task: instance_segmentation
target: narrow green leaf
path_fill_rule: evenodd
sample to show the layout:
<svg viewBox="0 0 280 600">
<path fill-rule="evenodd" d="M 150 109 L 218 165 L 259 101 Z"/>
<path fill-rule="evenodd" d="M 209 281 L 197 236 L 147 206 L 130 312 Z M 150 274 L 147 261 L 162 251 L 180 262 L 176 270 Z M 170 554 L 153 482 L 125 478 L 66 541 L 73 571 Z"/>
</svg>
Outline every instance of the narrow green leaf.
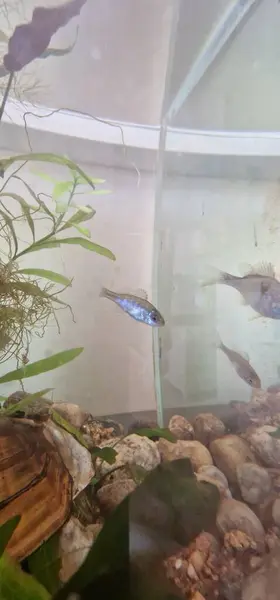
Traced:
<svg viewBox="0 0 280 600">
<path fill-rule="evenodd" d="M 86 237 L 90 239 L 91 237 L 91 233 L 89 229 L 76 224 L 73 224 L 73 226 L 80 234 L 85 236 Z"/>
<path fill-rule="evenodd" d="M 173 434 L 172 434 L 168 428 L 143 428 L 133 432 L 137 435 L 150 438 L 157 437 L 165 439 L 171 442 L 175 443 L 177 440 Z"/>
<path fill-rule="evenodd" d="M 4 524 L 0 526 L 0 557 L 1 557 L 14 532 L 21 519 L 21 515 L 17 515 L 7 520 Z"/>
<path fill-rule="evenodd" d="M 52 238 L 52 239 L 34 244 L 25 250 L 25 254 L 39 250 L 55 248 L 60 246 L 62 244 L 79 245 L 91 251 L 95 252 L 108 258 L 112 260 L 116 260 L 115 255 L 108 249 L 92 242 L 86 239 L 79 237 L 73 237 L 71 238 Z"/>
<path fill-rule="evenodd" d="M 35 207 L 30 206 L 21 196 L 15 193 L 2 192 L 0 196 L 5 197 L 9 197 L 15 200 L 20 204 L 22 211 L 23 214 L 26 219 L 32 234 L 33 241 L 35 241 L 35 229 L 33 219 L 32 220 L 30 209 Z"/>
<path fill-rule="evenodd" d="M 46 292 L 39 287 L 29 282 L 21 282 L 13 282 L 10 284 L 3 284 L 1 287 L 2 294 L 7 288 L 7 290 L 16 289 L 21 291 L 27 295 L 43 298 L 52 302 L 57 303 L 65 307 L 69 307 L 69 305 L 53 295 L 51 295 Z"/>
<path fill-rule="evenodd" d="M 16 272 L 20 274 L 32 275 L 38 277 L 44 278 L 56 283 L 66 286 L 71 286 L 72 282 L 71 280 L 63 275 L 60 274 L 49 270 L 33 268 L 27 268 L 19 270 Z"/>
<path fill-rule="evenodd" d="M 53 355 L 44 359 L 25 365 L 25 366 L 10 372 L 1 377 L 0 378 L 0 383 L 5 383 L 35 376 L 52 370 L 62 366 L 66 364 L 71 361 L 77 357 L 83 352 L 84 348 L 75 348 L 60 352 Z"/>
<path fill-rule="evenodd" d="M 16 254 L 18 250 L 18 242 L 16 233 L 14 228 L 12 219 L 2 210 L 0 210 L 0 214 L 4 220 L 11 233 L 12 239 L 13 237 L 14 247 L 14 254 Z"/>
<path fill-rule="evenodd" d="M 36 175 L 42 179 L 50 182 L 54 184 L 55 184 L 59 181 L 57 179 L 44 172 L 39 171 L 31 169 L 31 172 L 35 175 Z"/>
<path fill-rule="evenodd" d="M 278 430 L 269 433 L 270 436 L 277 439 L 280 439 L 280 428 L 276 429 Z"/>
<path fill-rule="evenodd" d="M 90 220 L 96 213 L 97 212 L 88 205 L 85 209 L 82 207 L 65 223 L 63 225 L 59 230 L 59 232 L 60 232 L 82 222 Z"/>
<path fill-rule="evenodd" d="M 59 574 L 61 566 L 61 559 L 59 555 L 59 533 L 56 533 L 39 547 L 35 552 L 28 557 L 28 567 L 31 574 L 53 595 L 59 588 L 60 584 Z"/>
<path fill-rule="evenodd" d="M 63 181 L 55 184 L 52 195 L 54 200 L 57 201 L 60 197 L 61 196 L 67 192 L 69 192 L 73 186 L 73 182 L 71 181 Z"/>
<path fill-rule="evenodd" d="M 109 464 L 114 464 L 117 454 L 117 453 L 114 449 L 114 448 L 109 447 L 105 447 L 101 448 L 99 447 L 95 447 L 90 450 L 92 455 L 101 459 L 105 461 Z"/>
<path fill-rule="evenodd" d="M 61 57 L 66 55 L 70 53 L 73 49 L 75 45 L 75 42 L 73 45 L 72 43 L 69 47 L 62 49 L 49 48 L 38 57 L 38 58 L 43 59 L 50 57 Z"/>
<path fill-rule="evenodd" d="M 101 184 L 105 183 L 106 180 L 104 179 L 102 179 L 90 177 L 91 180 L 93 184 Z M 77 179 L 77 183 L 80 184 L 85 184 L 85 181 L 83 177 L 78 177 Z"/>
<path fill-rule="evenodd" d="M 37 195 L 34 191 L 22 178 L 17 175 L 15 175 L 12 177 L 21 181 L 21 182 L 26 188 L 30 194 L 42 211 L 43 211 L 52 219 L 53 219 L 53 215 L 51 211 L 49 210 L 47 206 Z"/>
<path fill-rule="evenodd" d="M 85 440 L 83 436 L 77 428 L 72 425 L 65 419 L 59 413 L 53 409 L 51 409 L 52 418 L 55 423 L 59 426 L 64 429 L 79 441 L 80 444 L 88 449 L 88 445 Z"/>
<path fill-rule="evenodd" d="M 3 554 L 0 560 L 0 596 L 1 600 L 13 600 L 17 599 L 24 600 L 51 600 L 51 597 L 48 591 L 35 579 L 30 575 L 23 572 L 19 565 L 10 558 L 7 554 Z"/>
<path fill-rule="evenodd" d="M 13 414 L 17 412 L 24 412 L 24 411 L 33 401 L 38 399 L 39 398 L 43 397 L 51 391 L 53 391 L 53 388 L 47 388 L 40 391 L 36 392 L 32 394 L 29 394 L 22 399 L 22 400 L 15 404 L 12 404 L 6 408 L 2 409 L 2 413 L 0 414 L 7 416 Z"/>
<path fill-rule="evenodd" d="M 89 176 L 75 163 L 69 159 L 65 157 L 51 153 L 26 153 L 28 154 L 23 154 L 11 156 L 12 157 L 5 158 L 0 161 L 0 168 L 3 172 L 9 167 L 16 162 L 25 162 L 30 161 L 47 162 L 55 164 L 59 164 L 69 168 L 72 171 L 77 172 L 94 190 L 94 186 Z"/>
<path fill-rule="evenodd" d="M 79 246 L 85 247 L 84 248 L 97 253 L 106 257 L 112 260 L 116 260 L 116 258 L 114 254 L 108 249 L 90 241 L 83 238 L 77 237 L 74 237 L 70 238 L 63 238 L 59 239 L 60 244 L 81 245 Z"/>
</svg>

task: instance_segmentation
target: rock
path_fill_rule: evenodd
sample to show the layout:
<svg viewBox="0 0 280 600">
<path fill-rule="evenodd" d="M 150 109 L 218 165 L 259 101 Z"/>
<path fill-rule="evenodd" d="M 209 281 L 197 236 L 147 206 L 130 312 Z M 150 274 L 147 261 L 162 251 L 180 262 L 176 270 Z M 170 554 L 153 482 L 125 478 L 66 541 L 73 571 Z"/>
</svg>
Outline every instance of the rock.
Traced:
<svg viewBox="0 0 280 600">
<path fill-rule="evenodd" d="M 194 437 L 194 431 L 193 427 L 189 421 L 180 415 L 173 415 L 169 422 L 168 428 L 173 435 L 179 440 L 192 440 Z"/>
<path fill-rule="evenodd" d="M 221 502 L 217 516 L 217 526 L 220 532 L 224 535 L 229 532 L 237 530 L 246 534 L 251 541 L 255 542 L 259 551 L 263 551 L 264 549 L 265 532 L 263 526 L 254 512 L 245 504 L 234 499 L 226 499 Z"/>
<path fill-rule="evenodd" d="M 237 483 L 237 475 L 236 470 L 238 466 L 246 462 L 256 462 L 255 457 L 247 441 L 236 435 L 230 434 L 215 440 L 210 445 L 210 451 L 217 466 L 225 475 L 230 483 Z"/>
<path fill-rule="evenodd" d="M 18 411 L 12 414 L 15 417 L 22 417 L 42 421 L 48 419 L 53 402 L 47 398 L 42 397 L 33 399 L 30 403 Z M 27 392 L 21 390 L 11 394 L 3 404 L 3 407 L 6 408 L 16 405 L 29 395 Z"/>
<path fill-rule="evenodd" d="M 97 538 L 98 534 L 102 528 L 102 525 L 91 525 L 84 527 L 77 518 L 71 517 L 61 530 L 60 538 L 59 542 L 61 563 L 61 567 L 59 575 L 61 582 L 66 582 L 78 569 L 84 561 L 93 542 Z"/>
<path fill-rule="evenodd" d="M 272 481 L 270 476 L 266 469 L 256 464 L 250 463 L 244 463 L 237 466 L 237 470 L 236 470 L 238 482 L 243 500 L 251 504 L 258 504 L 263 502 L 270 493 L 272 488 Z"/>
<path fill-rule="evenodd" d="M 225 476 L 216 466 L 212 465 L 207 465 L 199 468 L 197 474 L 197 479 L 200 481 L 207 481 L 215 485 L 219 488 L 220 492 L 223 497 L 228 497 L 228 498 L 232 497 L 229 488 L 228 482 Z"/>
<path fill-rule="evenodd" d="M 249 549 L 254 550 L 258 549 L 257 548 L 256 542 L 250 538 L 247 534 L 239 530 L 233 530 L 225 534 L 224 539 L 224 545 L 226 549 L 233 549 L 238 552 L 243 552 Z"/>
<path fill-rule="evenodd" d="M 52 407 L 56 412 L 60 414 L 62 418 L 69 422 L 72 425 L 78 429 L 80 429 L 83 424 L 88 417 L 89 413 L 81 409 L 79 405 L 63 402 L 59 403 L 54 403 Z"/>
<path fill-rule="evenodd" d="M 280 571 L 279 567 L 280 561 L 280 554 L 279 543 L 278 546 L 273 550 L 270 553 L 265 559 L 263 566 L 244 580 L 242 588 L 242 600 L 279 600 L 280 576 Z"/>
<path fill-rule="evenodd" d="M 101 475 L 108 473 L 117 467 L 127 464 L 134 464 L 139 466 L 148 471 L 154 469 L 160 462 L 160 454 L 156 443 L 146 437 L 135 434 L 132 434 L 124 438 L 114 438 L 101 443 L 99 447 L 113 447 L 117 454 L 114 464 L 110 464 L 103 460 L 97 459 L 96 464 L 97 468 Z"/>
<path fill-rule="evenodd" d="M 124 430 L 121 424 L 109 419 L 95 419 L 90 414 L 81 427 L 81 431 L 84 435 L 87 442 L 91 447 L 99 446 L 103 442 L 107 440 L 121 436 L 124 434 Z"/>
<path fill-rule="evenodd" d="M 247 432 L 246 438 L 252 446 L 256 454 L 266 466 L 275 468 L 279 467 L 280 461 L 280 440 L 275 438 L 271 437 L 270 433 L 275 431 L 277 429 L 274 427 L 268 426 L 264 426 L 256 429 L 252 431 Z"/>
<path fill-rule="evenodd" d="M 90 452 L 83 446 L 69 433 L 50 420 L 44 424 L 44 434 L 55 447 L 59 453 L 73 480 L 73 498 L 75 498 L 91 481 L 95 474 L 95 470 L 93 466 L 92 458 Z"/>
<path fill-rule="evenodd" d="M 97 495 L 100 505 L 106 512 L 110 512 L 120 504 L 124 498 L 136 488 L 135 482 L 131 479 L 127 479 L 125 480 L 121 480 L 110 483 L 103 486 L 98 490 Z"/>
<path fill-rule="evenodd" d="M 280 527 L 280 498 L 276 498 L 273 504 L 272 509 L 272 517 L 275 524 Z"/>
<path fill-rule="evenodd" d="M 221 420 L 211 413 L 202 413 L 197 415 L 194 421 L 193 425 L 195 437 L 196 439 L 206 446 L 208 446 L 214 440 L 224 435 L 226 430 L 224 424 Z"/>
<path fill-rule="evenodd" d="M 128 434 L 137 433 L 137 431 L 141 430 L 142 429 L 158 429 L 159 427 L 157 422 L 156 421 L 142 420 L 135 420 L 128 428 Z M 152 436 L 149 438 L 153 441 L 158 441 L 159 437 L 160 436 Z"/>
<path fill-rule="evenodd" d="M 192 464 L 194 471 L 198 471 L 201 466 L 208 465 L 212 465 L 213 463 L 211 456 L 208 450 L 198 441 L 191 441 L 179 440 L 175 443 L 168 442 L 166 439 L 161 438 L 157 444 L 158 449 L 160 453 L 161 459 L 164 461 L 170 461 L 181 458 L 189 458 Z"/>
</svg>

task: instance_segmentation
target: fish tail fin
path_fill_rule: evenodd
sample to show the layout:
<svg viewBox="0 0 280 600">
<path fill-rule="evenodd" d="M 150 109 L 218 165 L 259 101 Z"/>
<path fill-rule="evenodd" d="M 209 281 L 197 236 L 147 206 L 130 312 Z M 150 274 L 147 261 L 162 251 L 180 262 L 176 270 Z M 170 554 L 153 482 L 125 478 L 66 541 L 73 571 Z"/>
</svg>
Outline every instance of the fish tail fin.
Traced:
<svg viewBox="0 0 280 600">
<path fill-rule="evenodd" d="M 107 288 L 103 286 L 100 291 L 99 296 L 100 297 L 110 299 L 114 299 L 116 295 L 114 295 L 116 294 Z"/>
<path fill-rule="evenodd" d="M 213 267 L 211 267 L 211 273 L 203 282 L 202 280 L 201 286 L 204 287 L 217 284 L 218 283 L 229 283 L 229 284 L 238 278 L 226 272 Z"/>
</svg>

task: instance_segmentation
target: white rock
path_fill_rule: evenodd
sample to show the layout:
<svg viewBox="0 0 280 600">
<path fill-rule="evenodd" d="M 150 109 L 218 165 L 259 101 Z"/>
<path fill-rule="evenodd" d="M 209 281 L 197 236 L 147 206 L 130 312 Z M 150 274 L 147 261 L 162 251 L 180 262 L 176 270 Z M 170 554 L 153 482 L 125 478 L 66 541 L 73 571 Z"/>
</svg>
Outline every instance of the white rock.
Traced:
<svg viewBox="0 0 280 600">
<path fill-rule="evenodd" d="M 71 517 L 61 530 L 59 543 L 61 563 L 61 567 L 59 576 L 61 581 L 64 583 L 74 574 L 84 561 L 93 543 L 102 527 L 101 525 L 91 525 L 84 527 L 77 518 Z"/>
<path fill-rule="evenodd" d="M 115 463 L 111 465 L 105 461 L 97 460 L 97 467 L 102 475 L 108 473 L 117 466 L 128 464 L 135 464 L 149 471 L 155 468 L 160 462 L 160 454 L 155 442 L 146 437 L 135 434 L 132 434 L 123 438 L 113 438 L 102 443 L 99 447 L 112 446 L 117 453 Z"/>
<path fill-rule="evenodd" d="M 250 504 L 257 504 L 262 503 L 269 494 L 272 488 L 272 481 L 270 476 L 266 469 L 258 465 L 251 463 L 243 463 L 237 467 L 237 477 L 241 493 L 244 500 Z"/>
<path fill-rule="evenodd" d="M 87 486 L 94 476 L 95 473 L 90 452 L 83 446 L 69 433 L 51 421 L 50 419 L 44 426 L 45 434 L 51 442 L 56 448 L 61 457 L 73 480 L 73 498 L 77 495 Z"/>
</svg>

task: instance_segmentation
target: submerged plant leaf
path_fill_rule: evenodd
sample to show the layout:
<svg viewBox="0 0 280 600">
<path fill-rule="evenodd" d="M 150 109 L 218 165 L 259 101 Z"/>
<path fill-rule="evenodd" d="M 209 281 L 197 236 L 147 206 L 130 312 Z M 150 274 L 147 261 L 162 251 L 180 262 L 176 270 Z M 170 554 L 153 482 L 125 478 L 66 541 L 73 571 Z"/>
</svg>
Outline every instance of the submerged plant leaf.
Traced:
<svg viewBox="0 0 280 600">
<path fill-rule="evenodd" d="M 25 412 L 25 410 L 29 405 L 33 403 L 33 401 L 43 397 L 51 391 L 53 391 L 53 388 L 47 388 L 42 390 L 26 396 L 20 401 L 14 404 L 12 404 L 6 408 L 2 409 L 0 412 L 1 415 L 9 416 L 15 413 L 20 412 Z"/>
<path fill-rule="evenodd" d="M 0 161 L 0 170 L 5 172 L 6 169 L 16 162 L 25 162 L 30 161 L 47 162 L 57 164 L 68 167 L 71 171 L 77 173 L 89 184 L 91 188 L 95 189 L 90 177 L 75 163 L 69 159 L 65 157 L 51 153 L 26 153 L 28 154 L 16 155 L 6 158 L 2 158 Z"/>
<path fill-rule="evenodd" d="M 60 232 L 73 226 L 85 221 L 92 219 L 96 213 L 96 212 L 93 208 L 88 205 L 84 208 L 82 207 L 65 223 L 63 225 L 59 230 L 59 232 Z"/>
<path fill-rule="evenodd" d="M 35 228 L 30 209 L 32 208 L 21 196 L 15 193 L 2 192 L 0 196 L 5 197 L 9 197 L 15 200 L 20 204 L 22 211 L 23 214 L 26 219 L 32 234 L 33 241 L 35 241 Z"/>
<path fill-rule="evenodd" d="M 137 435 L 145 437 L 152 438 L 157 437 L 162 438 L 174 443 L 177 441 L 176 437 L 174 436 L 168 428 L 142 428 L 133 432 Z"/>
<path fill-rule="evenodd" d="M 89 229 L 76 224 L 71 225 L 82 235 L 90 239 L 91 237 L 91 233 Z"/>
<path fill-rule="evenodd" d="M 35 376 L 52 370 L 62 366 L 66 364 L 71 361 L 77 357 L 83 352 L 84 348 L 80 347 L 60 352 L 53 355 L 44 359 L 25 365 L 25 366 L 5 374 L 4 376 L 0 377 L 0 383 L 5 383 Z"/>
<path fill-rule="evenodd" d="M 0 559 L 5 549 L 15 530 L 21 519 L 21 515 L 16 515 L 10 519 L 0 526 Z M 1 581 L 0 583 L 0 598 L 1 596 Z"/>
<path fill-rule="evenodd" d="M 61 416 L 58 412 L 51 408 L 51 413 L 53 421 L 59 426 L 65 430 L 78 440 L 78 442 L 83 446 L 88 449 L 88 445 L 80 431 Z"/>
<path fill-rule="evenodd" d="M 99 447 L 95 447 L 90 449 L 91 453 L 94 457 L 97 457 L 105 461 L 109 464 L 114 464 L 117 454 L 116 450 L 113 449 L 115 448 L 109 447 L 105 447 L 101 448 Z"/>
<path fill-rule="evenodd" d="M 60 244 L 79 245 L 89 250 L 104 256 L 112 260 L 116 260 L 116 258 L 114 254 L 108 249 L 93 242 L 83 238 L 77 237 L 73 237 L 71 238 L 63 238 L 59 239 Z"/>
<path fill-rule="evenodd" d="M 57 201 L 60 197 L 62 195 L 65 193 L 70 191 L 73 186 L 73 182 L 71 181 L 65 181 L 63 182 L 59 182 L 55 184 L 52 195 L 54 200 Z"/>
<path fill-rule="evenodd" d="M 279 427 L 276 431 L 270 432 L 269 433 L 270 436 L 277 439 L 280 439 L 280 429 Z"/>
<path fill-rule="evenodd" d="M 14 244 L 14 254 L 16 254 L 18 250 L 18 245 L 17 236 L 14 228 L 12 219 L 2 210 L 0 210 L 0 214 L 1 216 L 4 220 L 10 231 Z"/>
<path fill-rule="evenodd" d="M 52 36 L 62 27 L 66 25 L 71 19 L 79 14 L 86 0 L 70 0 L 60 6 L 48 7 L 37 7 L 33 10 L 32 21 L 16 27 L 8 43 L 8 53 L 4 55 L 3 62 L 5 68 L 10 72 L 20 71 L 25 66 L 35 59 L 40 57 L 47 49 Z"/>
<path fill-rule="evenodd" d="M 93 184 L 101 184 L 105 183 L 106 180 L 105 179 L 101 179 L 92 177 L 90 178 Z M 81 185 L 85 184 L 85 182 L 83 178 L 82 177 L 78 177 L 77 179 L 77 183 Z"/>
<path fill-rule="evenodd" d="M 60 284 L 66 286 L 71 286 L 72 282 L 71 280 L 63 275 L 60 274 L 49 270 L 33 268 L 24 268 L 26 269 L 21 269 L 17 271 L 17 273 L 22 274 L 30 275 L 47 279 L 55 283 Z"/>
<path fill-rule="evenodd" d="M 59 533 L 55 533 L 34 552 L 28 557 L 28 567 L 31 574 L 53 595 L 59 588 L 60 584 L 59 574 L 61 566 L 61 559 L 59 553 Z"/>
<path fill-rule="evenodd" d="M 48 591 L 35 579 L 30 575 L 23 572 L 19 565 L 15 562 L 4 552 L 0 560 L 0 596 L 1 600 L 51 600 L 51 597 Z"/>
</svg>

